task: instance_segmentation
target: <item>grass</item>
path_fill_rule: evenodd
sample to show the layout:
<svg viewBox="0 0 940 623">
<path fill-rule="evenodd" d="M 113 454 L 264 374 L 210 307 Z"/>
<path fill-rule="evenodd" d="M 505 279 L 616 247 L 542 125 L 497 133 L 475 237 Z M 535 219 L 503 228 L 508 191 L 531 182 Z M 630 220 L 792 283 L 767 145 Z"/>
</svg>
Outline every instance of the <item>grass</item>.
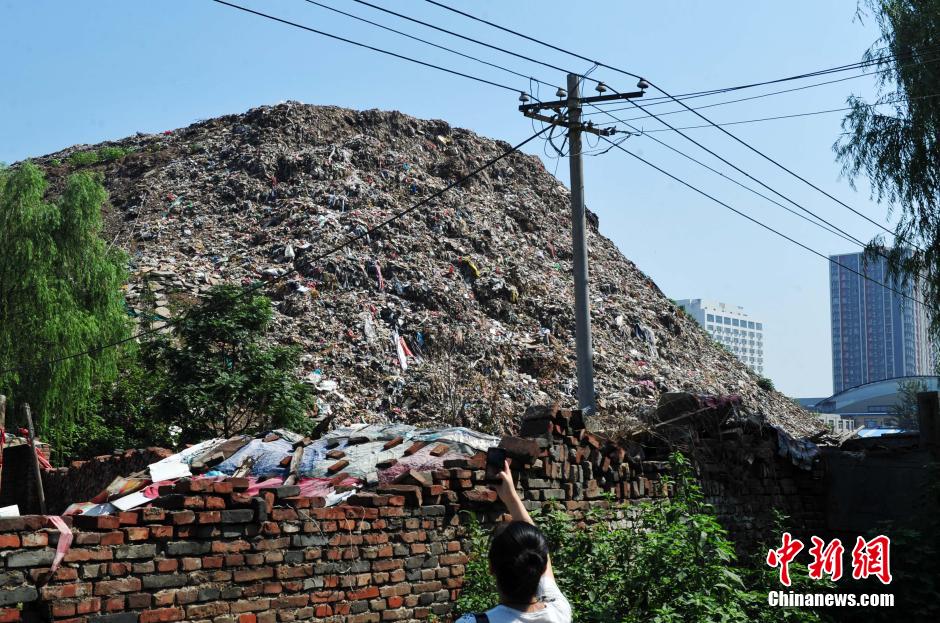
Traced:
<svg viewBox="0 0 940 623">
<path fill-rule="evenodd" d="M 133 152 L 133 148 L 125 148 L 114 146 L 109 147 L 103 147 L 96 150 L 90 150 L 71 154 L 68 159 L 69 163 L 74 166 L 88 166 L 104 162 L 109 162 L 117 160 Z"/>
</svg>

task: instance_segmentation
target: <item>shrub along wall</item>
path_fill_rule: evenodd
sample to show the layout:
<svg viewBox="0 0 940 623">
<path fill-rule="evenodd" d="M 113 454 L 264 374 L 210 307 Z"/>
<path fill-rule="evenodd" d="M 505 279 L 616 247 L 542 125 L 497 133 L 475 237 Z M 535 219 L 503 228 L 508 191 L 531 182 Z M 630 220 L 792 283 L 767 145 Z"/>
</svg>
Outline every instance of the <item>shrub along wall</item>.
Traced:
<svg viewBox="0 0 940 623">
<path fill-rule="evenodd" d="M 114 516 L 71 518 L 74 541 L 58 571 L 47 577 L 60 533 L 42 516 L 0 519 L 0 622 L 38 620 L 97 623 L 151 623 L 160 621 L 267 622 L 330 618 L 355 623 L 448 617 L 461 585 L 467 560 L 465 534 L 466 511 L 474 511 L 486 525 L 501 520 L 501 511 L 483 479 L 484 455 L 449 462 L 444 470 L 406 476 L 406 482 L 353 496 L 340 506 L 325 508 L 323 499 L 297 497 L 298 488 L 286 485 L 250 496 L 244 479 L 179 481 L 152 505 Z M 557 501 L 574 517 L 613 498 L 633 503 L 670 495 L 670 486 L 663 478 L 668 465 L 654 457 L 658 449 L 633 442 L 616 444 L 585 431 L 577 412 L 554 409 L 530 409 L 519 437 L 505 438 L 502 443 L 520 467 L 518 482 L 530 509 Z M 764 525 L 766 511 L 779 501 L 785 510 L 806 509 L 812 522 L 814 498 L 809 492 L 800 498 L 800 481 L 812 490 L 813 477 L 769 456 L 762 458 L 738 452 L 748 441 L 743 433 L 706 443 L 711 453 L 698 459 L 705 486 L 733 534 L 753 541 Z"/>
</svg>

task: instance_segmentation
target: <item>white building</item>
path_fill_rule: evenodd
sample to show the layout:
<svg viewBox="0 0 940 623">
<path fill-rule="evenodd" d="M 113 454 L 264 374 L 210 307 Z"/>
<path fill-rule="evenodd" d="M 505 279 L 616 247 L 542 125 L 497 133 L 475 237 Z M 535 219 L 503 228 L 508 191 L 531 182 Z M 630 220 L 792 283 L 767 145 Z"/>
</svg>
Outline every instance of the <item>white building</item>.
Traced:
<svg viewBox="0 0 940 623">
<path fill-rule="evenodd" d="M 675 302 L 680 306 L 701 325 L 706 329 L 713 339 L 724 346 L 746 365 L 758 374 L 763 374 L 764 365 L 763 352 L 763 324 L 748 316 L 741 307 L 714 301 L 699 299 L 686 299 Z"/>
<path fill-rule="evenodd" d="M 855 421 L 851 417 L 847 417 L 837 414 L 818 413 L 817 416 L 833 433 L 839 434 L 856 429 L 856 425 Z"/>
</svg>

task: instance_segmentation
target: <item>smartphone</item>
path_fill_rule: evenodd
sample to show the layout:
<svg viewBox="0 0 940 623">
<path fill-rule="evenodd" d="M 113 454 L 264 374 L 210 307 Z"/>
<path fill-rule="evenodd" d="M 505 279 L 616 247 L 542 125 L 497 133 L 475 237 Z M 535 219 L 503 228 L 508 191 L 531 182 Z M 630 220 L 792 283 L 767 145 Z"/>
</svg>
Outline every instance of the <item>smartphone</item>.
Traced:
<svg viewBox="0 0 940 623">
<path fill-rule="evenodd" d="M 485 475 L 488 480 L 496 480 L 499 473 L 504 469 L 507 456 L 506 450 L 502 448 L 492 447 L 487 450 L 486 463 L 486 470 Z"/>
</svg>

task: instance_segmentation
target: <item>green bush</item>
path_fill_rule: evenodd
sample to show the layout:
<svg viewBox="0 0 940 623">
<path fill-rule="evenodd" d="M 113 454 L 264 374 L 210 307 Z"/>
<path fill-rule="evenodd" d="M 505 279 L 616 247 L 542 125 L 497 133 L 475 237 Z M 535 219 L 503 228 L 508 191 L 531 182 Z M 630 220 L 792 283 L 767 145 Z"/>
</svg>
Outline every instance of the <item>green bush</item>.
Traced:
<svg viewBox="0 0 940 623">
<path fill-rule="evenodd" d="M 591 510 L 585 526 L 576 524 L 564 511 L 556 510 L 537 516 L 536 521 L 549 539 L 557 583 L 572 605 L 574 621 L 632 623 L 675 623 L 691 621 L 765 622 L 778 621 L 814 622 L 824 620 L 812 609 L 771 608 L 767 604 L 767 591 L 780 589 L 775 571 L 763 565 L 747 566 L 738 563 L 732 543 L 706 503 L 685 458 L 678 454 L 672 457 L 677 476 L 675 497 L 639 507 L 612 504 L 609 509 Z M 460 612 L 481 612 L 499 601 L 487 569 L 488 539 L 473 517 L 469 525 L 470 555 L 463 589 L 456 606 Z M 809 581 L 805 566 L 791 564 L 792 590 L 799 592 L 821 592 L 828 589 L 827 584 Z"/>
<path fill-rule="evenodd" d="M 74 166 L 88 166 L 104 162 L 109 162 L 117 160 L 135 151 L 132 149 L 115 146 L 101 147 L 97 150 L 90 150 L 71 154 L 68 159 L 69 163 Z"/>
<path fill-rule="evenodd" d="M 100 161 L 105 162 L 113 161 L 122 158 L 132 151 L 121 147 L 104 147 L 99 149 L 97 153 Z"/>
<path fill-rule="evenodd" d="M 100 159 L 98 153 L 90 150 L 91 151 L 75 152 L 69 156 L 68 161 L 72 166 L 89 166 L 98 163 Z"/>
<path fill-rule="evenodd" d="M 758 379 L 757 383 L 758 387 L 766 391 L 774 391 L 775 387 L 772 380 L 763 376 Z"/>
</svg>

